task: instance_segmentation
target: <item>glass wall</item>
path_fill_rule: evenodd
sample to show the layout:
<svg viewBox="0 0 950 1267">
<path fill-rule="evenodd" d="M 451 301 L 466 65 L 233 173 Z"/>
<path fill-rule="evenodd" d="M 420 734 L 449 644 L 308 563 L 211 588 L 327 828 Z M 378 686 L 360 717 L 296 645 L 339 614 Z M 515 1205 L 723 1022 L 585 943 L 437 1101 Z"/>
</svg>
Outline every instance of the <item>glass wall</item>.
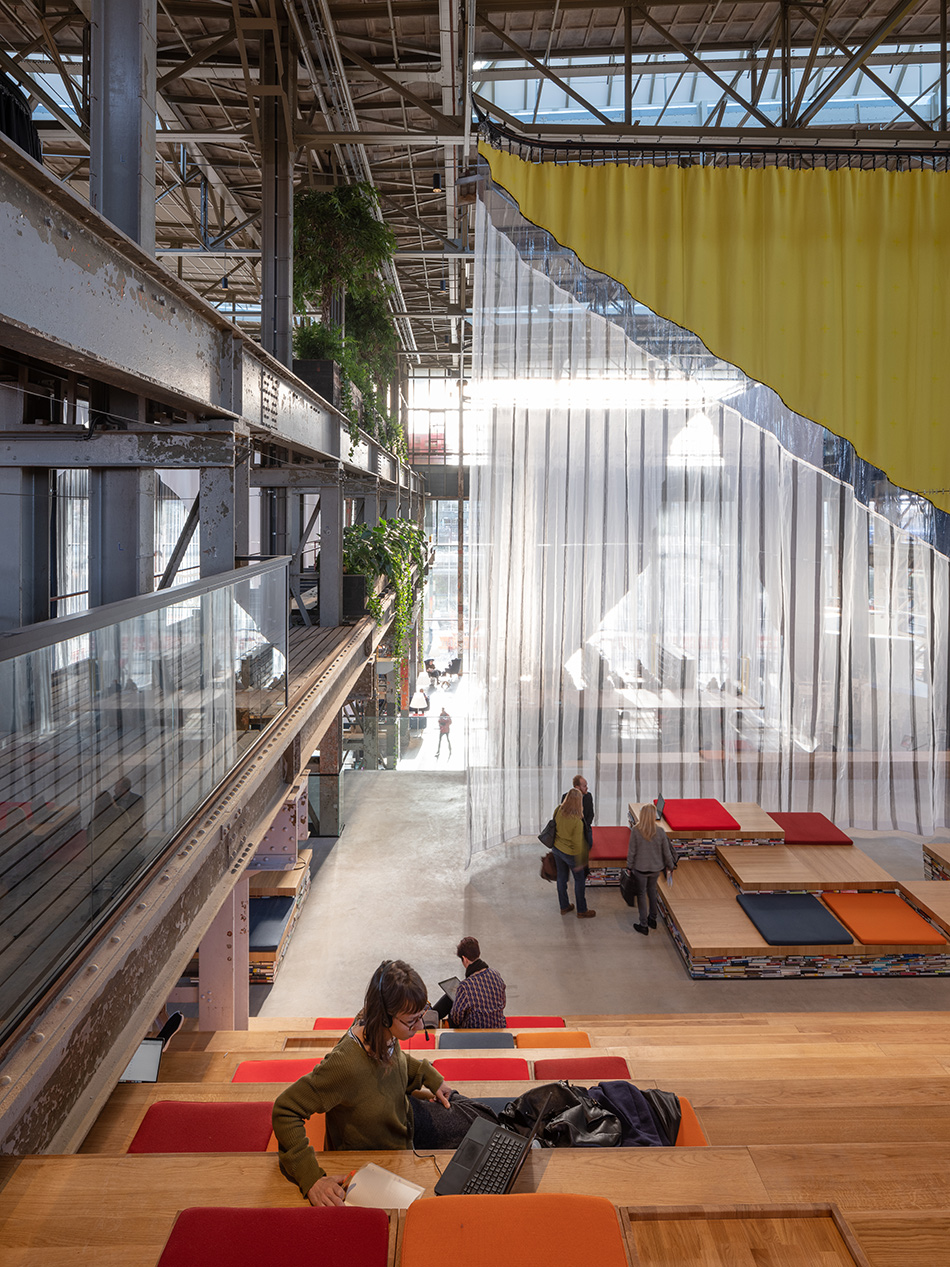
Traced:
<svg viewBox="0 0 950 1267">
<path fill-rule="evenodd" d="M 438 669 L 443 670 L 465 648 L 459 648 L 458 583 L 459 555 L 458 551 L 459 505 L 457 500 L 434 500 L 427 500 L 425 529 L 434 549 L 434 559 L 425 583 L 423 641 L 424 660 L 432 659 Z M 468 599 L 468 501 L 462 503 L 463 554 L 462 563 L 463 604 L 466 610 Z"/>
<path fill-rule="evenodd" d="M 287 564 L 281 560 L 156 594 L 45 623 L 8 637 L 0 648 L 0 1024 L 5 1030 L 46 986 L 231 769 L 259 731 L 286 706 Z"/>
</svg>

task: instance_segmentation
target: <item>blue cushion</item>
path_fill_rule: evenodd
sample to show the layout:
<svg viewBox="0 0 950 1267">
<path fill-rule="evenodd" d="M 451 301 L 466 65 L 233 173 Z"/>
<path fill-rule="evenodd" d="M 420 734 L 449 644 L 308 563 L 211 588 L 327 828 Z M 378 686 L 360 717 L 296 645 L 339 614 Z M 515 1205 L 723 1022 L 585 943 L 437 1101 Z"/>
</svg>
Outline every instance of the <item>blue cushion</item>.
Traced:
<svg viewBox="0 0 950 1267">
<path fill-rule="evenodd" d="M 295 899 L 291 897 L 262 897 L 249 899 L 249 950 L 257 952 L 276 952 L 280 944 L 284 931 L 292 913 Z"/>
<path fill-rule="evenodd" d="M 454 1032 L 440 1032 L 438 1045 L 440 1049 L 493 1048 L 515 1048 L 514 1034 L 507 1032 L 456 1031 Z"/>
<path fill-rule="evenodd" d="M 771 945 L 853 945 L 853 940 L 849 932 L 813 894 L 801 893 L 779 893 L 751 894 L 739 893 L 737 900 L 766 942 Z"/>
</svg>

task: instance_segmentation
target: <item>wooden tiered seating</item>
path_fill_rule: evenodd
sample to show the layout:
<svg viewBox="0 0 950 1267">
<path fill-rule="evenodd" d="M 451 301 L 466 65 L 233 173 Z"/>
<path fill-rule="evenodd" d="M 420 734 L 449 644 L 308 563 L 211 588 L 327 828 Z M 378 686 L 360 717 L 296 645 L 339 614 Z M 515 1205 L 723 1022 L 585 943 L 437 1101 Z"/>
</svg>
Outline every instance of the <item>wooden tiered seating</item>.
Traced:
<svg viewBox="0 0 950 1267">
<path fill-rule="evenodd" d="M 530 1154 L 515 1191 L 603 1195 L 619 1209 L 623 1233 L 642 1264 L 680 1261 L 672 1246 L 699 1244 L 693 1262 L 711 1267 L 776 1238 L 784 1242 L 785 1264 L 870 1263 L 874 1267 L 950 1267 L 950 1017 L 942 1012 L 567 1016 L 568 1026 L 588 1033 L 594 1054 L 624 1058 L 636 1086 L 670 1089 L 691 1103 L 708 1148 L 544 1150 Z M 7 1178 L 0 1224 L 0 1245 L 20 1267 L 155 1267 L 178 1210 L 194 1205 L 300 1207 L 300 1197 L 267 1153 L 124 1156 L 150 1104 L 160 1100 L 257 1101 L 273 1097 L 274 1087 L 228 1082 L 238 1060 L 323 1053 L 325 1040 L 302 1019 L 298 1030 L 261 1028 L 238 1035 L 181 1033 L 163 1063 L 162 1081 L 154 1085 L 119 1085 L 77 1157 L 24 1158 Z M 438 1176 L 433 1161 L 406 1153 L 322 1155 L 326 1166 L 342 1174 L 372 1159 L 431 1190 Z M 469 1083 L 467 1093 L 499 1094 L 504 1084 Z M 531 1068 L 551 1051 L 521 1048 Z M 505 1089 L 517 1094 L 533 1083 L 522 1082 Z M 104 1194 L 108 1194 L 108 1220 L 102 1217 Z"/>
</svg>

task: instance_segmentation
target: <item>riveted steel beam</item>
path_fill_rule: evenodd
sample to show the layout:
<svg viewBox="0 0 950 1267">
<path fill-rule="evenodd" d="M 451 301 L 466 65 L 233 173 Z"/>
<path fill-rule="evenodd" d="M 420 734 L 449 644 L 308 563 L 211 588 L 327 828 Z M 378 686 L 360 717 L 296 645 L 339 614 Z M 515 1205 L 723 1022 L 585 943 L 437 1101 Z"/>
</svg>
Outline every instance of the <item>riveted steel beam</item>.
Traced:
<svg viewBox="0 0 950 1267">
<path fill-rule="evenodd" d="M 111 431 L 95 431 L 87 439 L 81 428 L 69 426 L 49 426 L 0 432 L 0 466 L 24 466 L 45 468 L 147 467 L 164 468 L 233 467 L 236 448 L 233 434 L 204 432 L 175 434 Z"/>
</svg>

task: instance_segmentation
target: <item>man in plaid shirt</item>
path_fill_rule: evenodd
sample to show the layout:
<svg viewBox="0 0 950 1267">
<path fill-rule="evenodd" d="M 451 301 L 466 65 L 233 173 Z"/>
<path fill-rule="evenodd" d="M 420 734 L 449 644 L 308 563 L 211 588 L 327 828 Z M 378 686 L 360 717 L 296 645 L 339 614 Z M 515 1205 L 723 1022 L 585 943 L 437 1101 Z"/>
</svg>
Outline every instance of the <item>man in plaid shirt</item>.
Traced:
<svg viewBox="0 0 950 1267">
<path fill-rule="evenodd" d="M 506 987 L 503 979 L 480 958 L 479 942 L 473 937 L 463 937 L 455 951 L 465 967 L 465 979 L 459 984 L 449 1016 L 449 1024 L 457 1028 L 479 1029 L 505 1028 Z"/>
</svg>

